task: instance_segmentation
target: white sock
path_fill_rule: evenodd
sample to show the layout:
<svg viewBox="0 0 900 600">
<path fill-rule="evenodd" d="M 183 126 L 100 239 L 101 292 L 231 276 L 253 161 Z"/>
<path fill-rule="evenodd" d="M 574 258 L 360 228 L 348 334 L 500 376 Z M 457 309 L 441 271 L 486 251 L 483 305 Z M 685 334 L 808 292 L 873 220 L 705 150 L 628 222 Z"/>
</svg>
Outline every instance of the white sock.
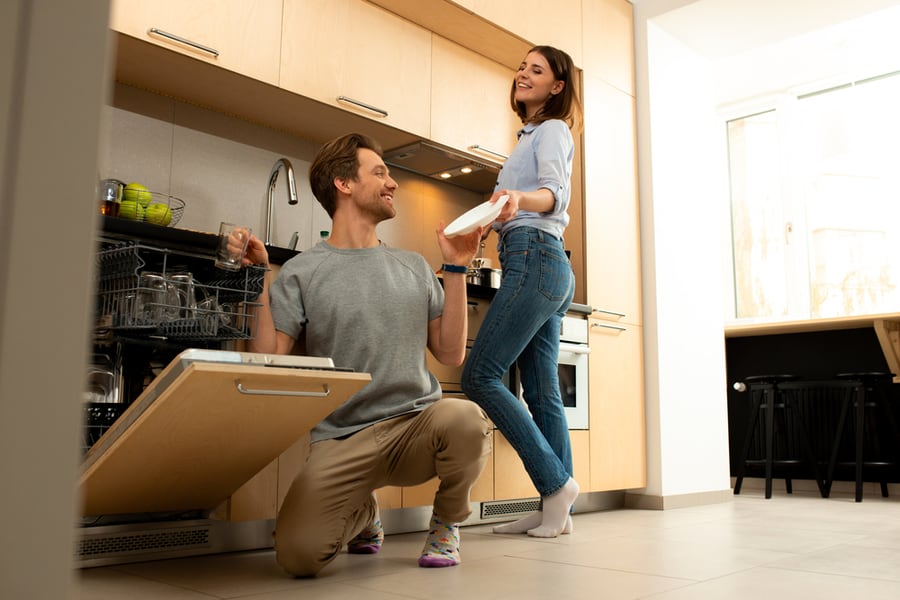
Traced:
<svg viewBox="0 0 900 600">
<path fill-rule="evenodd" d="M 523 534 L 536 527 L 540 526 L 542 522 L 542 513 L 537 511 L 515 521 L 498 525 L 493 527 L 492 532 L 500 534 Z M 570 514 L 560 534 L 570 534 L 573 529 L 573 522 Z"/>
<path fill-rule="evenodd" d="M 529 536 L 550 538 L 558 536 L 563 530 L 571 508 L 578 495 L 579 487 L 573 478 L 569 478 L 565 485 L 550 497 L 542 497 L 542 518 L 541 525 L 527 531 Z"/>
</svg>

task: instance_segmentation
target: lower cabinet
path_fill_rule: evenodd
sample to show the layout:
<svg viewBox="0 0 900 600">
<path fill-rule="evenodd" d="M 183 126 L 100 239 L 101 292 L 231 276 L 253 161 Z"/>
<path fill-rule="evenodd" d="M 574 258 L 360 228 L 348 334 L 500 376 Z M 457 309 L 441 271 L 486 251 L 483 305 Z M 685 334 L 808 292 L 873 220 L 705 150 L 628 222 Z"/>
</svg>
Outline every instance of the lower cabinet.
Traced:
<svg viewBox="0 0 900 600">
<path fill-rule="evenodd" d="M 644 487 L 646 483 L 646 440 L 643 381 L 642 327 L 595 318 L 590 320 L 589 390 L 590 394 L 590 490 L 595 491 L 622 490 Z"/>
</svg>

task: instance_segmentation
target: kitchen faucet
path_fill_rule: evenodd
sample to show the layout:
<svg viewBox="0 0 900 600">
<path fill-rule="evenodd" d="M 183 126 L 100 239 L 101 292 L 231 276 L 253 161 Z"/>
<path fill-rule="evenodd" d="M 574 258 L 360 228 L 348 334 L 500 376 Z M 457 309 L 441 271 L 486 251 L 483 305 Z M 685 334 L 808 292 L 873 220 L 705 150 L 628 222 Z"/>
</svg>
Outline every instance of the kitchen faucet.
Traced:
<svg viewBox="0 0 900 600">
<path fill-rule="evenodd" d="M 287 185 L 288 201 L 289 205 L 297 205 L 298 199 L 293 169 L 289 160 L 285 158 L 279 158 L 275 163 L 271 171 L 268 182 L 267 193 L 266 220 L 264 234 L 264 242 L 267 246 L 271 244 L 271 238 L 273 211 L 273 200 L 276 181 L 281 167 L 284 167 L 287 177 Z"/>
</svg>

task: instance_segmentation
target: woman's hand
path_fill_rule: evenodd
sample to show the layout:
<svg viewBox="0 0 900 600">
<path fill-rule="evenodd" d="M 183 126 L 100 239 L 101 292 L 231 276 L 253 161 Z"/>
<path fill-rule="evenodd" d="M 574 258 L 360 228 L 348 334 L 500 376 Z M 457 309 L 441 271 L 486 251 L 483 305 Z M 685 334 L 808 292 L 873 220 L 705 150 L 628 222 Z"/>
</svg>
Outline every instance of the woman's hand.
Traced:
<svg viewBox="0 0 900 600">
<path fill-rule="evenodd" d="M 495 221 L 503 223 L 513 219 L 519 211 L 522 192 L 515 190 L 502 189 L 494 192 L 489 202 L 495 203 L 501 197 L 507 194 L 508 198 Z"/>
</svg>

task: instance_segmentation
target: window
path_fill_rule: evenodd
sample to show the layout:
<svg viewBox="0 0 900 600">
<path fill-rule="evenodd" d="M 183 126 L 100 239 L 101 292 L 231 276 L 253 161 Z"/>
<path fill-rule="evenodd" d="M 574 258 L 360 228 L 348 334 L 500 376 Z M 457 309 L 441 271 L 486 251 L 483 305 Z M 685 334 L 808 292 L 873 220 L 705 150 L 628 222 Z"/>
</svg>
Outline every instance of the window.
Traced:
<svg viewBox="0 0 900 600">
<path fill-rule="evenodd" d="M 900 72 L 806 95 L 788 98 L 771 110 L 727 122 L 730 167 L 735 318 L 824 318 L 900 311 L 900 153 L 900 119 L 896 115 L 900 99 Z"/>
</svg>

